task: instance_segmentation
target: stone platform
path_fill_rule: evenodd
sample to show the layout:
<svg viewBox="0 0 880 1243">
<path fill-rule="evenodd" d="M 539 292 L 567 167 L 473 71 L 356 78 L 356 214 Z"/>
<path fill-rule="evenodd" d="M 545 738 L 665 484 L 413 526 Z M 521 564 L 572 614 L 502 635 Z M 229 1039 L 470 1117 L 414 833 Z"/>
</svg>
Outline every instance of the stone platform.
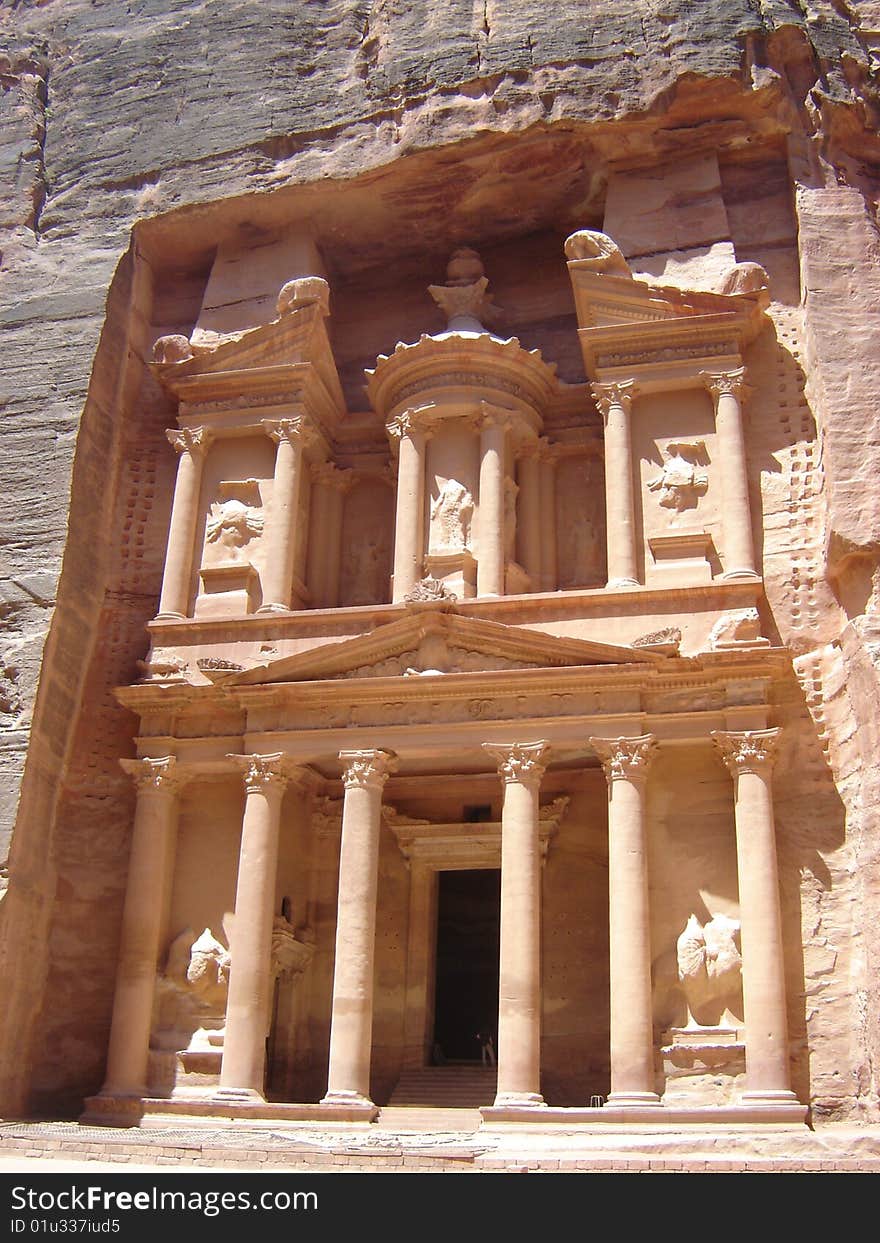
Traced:
<svg viewBox="0 0 880 1243">
<path fill-rule="evenodd" d="M 528 1129 L 435 1131 L 405 1128 L 395 1117 L 387 1128 L 380 1124 L 353 1129 L 331 1124 L 275 1125 L 258 1128 L 232 1124 L 220 1130 L 188 1127 L 136 1128 L 92 1127 L 70 1122 L 0 1122 L 0 1172 L 22 1162 L 45 1161 L 49 1173 L 55 1162 L 93 1162 L 116 1166 L 263 1172 L 502 1172 L 869 1173 L 880 1174 L 880 1126 L 859 1128 L 833 1123 L 815 1130 L 780 1131 L 764 1128 L 732 1132 L 719 1126 L 667 1131 L 662 1135 L 632 1124 L 602 1131 L 534 1125 Z"/>
</svg>

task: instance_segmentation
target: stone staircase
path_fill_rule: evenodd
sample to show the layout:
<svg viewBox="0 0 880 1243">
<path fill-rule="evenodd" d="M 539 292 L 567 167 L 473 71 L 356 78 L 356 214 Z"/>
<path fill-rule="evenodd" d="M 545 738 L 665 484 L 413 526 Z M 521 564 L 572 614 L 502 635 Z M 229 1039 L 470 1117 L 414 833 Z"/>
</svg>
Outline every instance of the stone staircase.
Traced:
<svg viewBox="0 0 880 1243">
<path fill-rule="evenodd" d="M 445 1066 L 404 1069 L 387 1106 L 381 1110 L 377 1123 L 380 1128 L 407 1130 L 466 1132 L 477 1130 L 481 1121 L 479 1106 L 493 1104 L 496 1090 L 496 1069 L 471 1064 L 454 1064 Z"/>
</svg>

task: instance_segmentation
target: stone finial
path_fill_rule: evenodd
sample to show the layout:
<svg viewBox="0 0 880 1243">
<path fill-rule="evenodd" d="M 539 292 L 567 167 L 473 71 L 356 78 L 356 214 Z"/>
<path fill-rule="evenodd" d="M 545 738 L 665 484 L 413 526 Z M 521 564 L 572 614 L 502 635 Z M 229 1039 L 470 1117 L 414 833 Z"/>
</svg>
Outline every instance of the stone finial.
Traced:
<svg viewBox="0 0 880 1243">
<path fill-rule="evenodd" d="M 600 231 L 584 229 L 574 233 L 567 238 L 564 247 L 566 258 L 594 271 L 619 276 L 632 278 L 632 273 L 626 260 L 616 243 L 606 234 Z"/>
<path fill-rule="evenodd" d="M 734 265 L 723 277 L 718 288 L 720 293 L 726 295 L 733 295 L 769 292 L 769 277 L 767 272 L 760 264 L 753 262 L 742 262 Z"/>
<path fill-rule="evenodd" d="M 181 334 L 170 334 L 157 339 L 153 346 L 152 361 L 158 365 L 179 364 L 190 360 L 194 356 L 192 346 L 188 338 Z"/>
<path fill-rule="evenodd" d="M 283 285 L 277 297 L 276 308 L 279 317 L 309 305 L 317 304 L 324 316 L 329 315 L 330 288 L 328 282 L 321 277 L 312 275 L 292 279 Z"/>
<path fill-rule="evenodd" d="M 458 598 L 441 580 L 429 576 L 418 581 L 412 589 L 404 596 L 403 602 L 407 605 L 442 604 L 449 605 L 454 604 Z"/>
<path fill-rule="evenodd" d="M 471 248 L 459 248 L 452 253 L 447 268 L 447 284 L 429 286 L 429 292 L 438 306 L 447 316 L 447 331 L 453 332 L 460 331 L 483 333 L 487 331 L 482 321 L 492 316 L 491 296 L 486 293 L 488 283 L 479 254 Z"/>
</svg>

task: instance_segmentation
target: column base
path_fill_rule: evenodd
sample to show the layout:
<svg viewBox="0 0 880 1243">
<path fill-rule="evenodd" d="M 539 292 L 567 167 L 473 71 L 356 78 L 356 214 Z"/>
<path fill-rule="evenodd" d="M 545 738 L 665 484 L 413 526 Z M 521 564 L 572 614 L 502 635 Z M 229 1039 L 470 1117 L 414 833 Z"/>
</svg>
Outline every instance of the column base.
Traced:
<svg viewBox="0 0 880 1243">
<path fill-rule="evenodd" d="M 612 1092 L 608 1097 L 604 1108 L 609 1109 L 615 1108 L 624 1109 L 663 1108 L 659 1095 L 653 1092 L 625 1092 Z"/>
<path fill-rule="evenodd" d="M 542 1095 L 538 1093 L 501 1092 L 497 1094 L 492 1109 L 512 1109 L 516 1110 L 527 1109 L 546 1109 L 547 1105 Z"/>
<path fill-rule="evenodd" d="M 625 577 L 623 578 L 617 578 L 608 580 L 607 584 L 607 588 L 612 589 L 617 589 L 627 587 L 639 587 L 641 584 L 634 578 Z"/>
<path fill-rule="evenodd" d="M 221 1085 L 211 1097 L 219 1103 L 230 1104 L 266 1104 L 266 1097 L 256 1089 L 227 1087 Z"/>
<path fill-rule="evenodd" d="M 793 1091 L 780 1089 L 776 1090 L 769 1089 L 765 1090 L 746 1090 L 739 1095 L 738 1103 L 744 1106 L 760 1106 L 793 1105 L 800 1106 L 800 1102 Z"/>
<path fill-rule="evenodd" d="M 161 611 L 156 614 L 153 620 L 157 621 L 188 620 L 185 614 L 181 612 L 169 611 Z"/>
<path fill-rule="evenodd" d="M 741 580 L 760 580 L 760 575 L 756 570 L 748 568 L 735 568 L 724 572 L 721 576 L 722 581 Z"/>
<path fill-rule="evenodd" d="M 255 615 L 267 615 L 286 614 L 292 611 L 288 605 L 277 603 L 264 603 L 255 611 Z"/>
<path fill-rule="evenodd" d="M 373 1110 L 378 1109 L 369 1097 L 354 1091 L 344 1090 L 329 1090 L 319 1103 L 323 1106 L 334 1106 L 353 1107 L 358 1109 Z"/>
</svg>

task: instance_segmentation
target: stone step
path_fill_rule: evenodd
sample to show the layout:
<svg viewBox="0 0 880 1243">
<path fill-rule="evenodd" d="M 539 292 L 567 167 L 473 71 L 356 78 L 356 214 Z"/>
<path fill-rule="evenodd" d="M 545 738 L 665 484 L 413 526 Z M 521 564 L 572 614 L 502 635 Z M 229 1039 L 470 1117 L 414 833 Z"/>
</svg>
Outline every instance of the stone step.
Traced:
<svg viewBox="0 0 880 1243">
<path fill-rule="evenodd" d="M 445 1066 L 407 1069 L 402 1073 L 389 1101 L 389 1107 L 426 1106 L 472 1109 L 492 1103 L 496 1089 L 496 1072 L 494 1068 L 484 1068 L 480 1066 Z"/>
<path fill-rule="evenodd" d="M 464 1133 L 476 1131 L 481 1123 L 481 1116 L 478 1109 L 454 1107 L 395 1106 L 386 1106 L 381 1110 L 375 1123 L 376 1127 L 392 1131 L 412 1131 Z"/>
</svg>

